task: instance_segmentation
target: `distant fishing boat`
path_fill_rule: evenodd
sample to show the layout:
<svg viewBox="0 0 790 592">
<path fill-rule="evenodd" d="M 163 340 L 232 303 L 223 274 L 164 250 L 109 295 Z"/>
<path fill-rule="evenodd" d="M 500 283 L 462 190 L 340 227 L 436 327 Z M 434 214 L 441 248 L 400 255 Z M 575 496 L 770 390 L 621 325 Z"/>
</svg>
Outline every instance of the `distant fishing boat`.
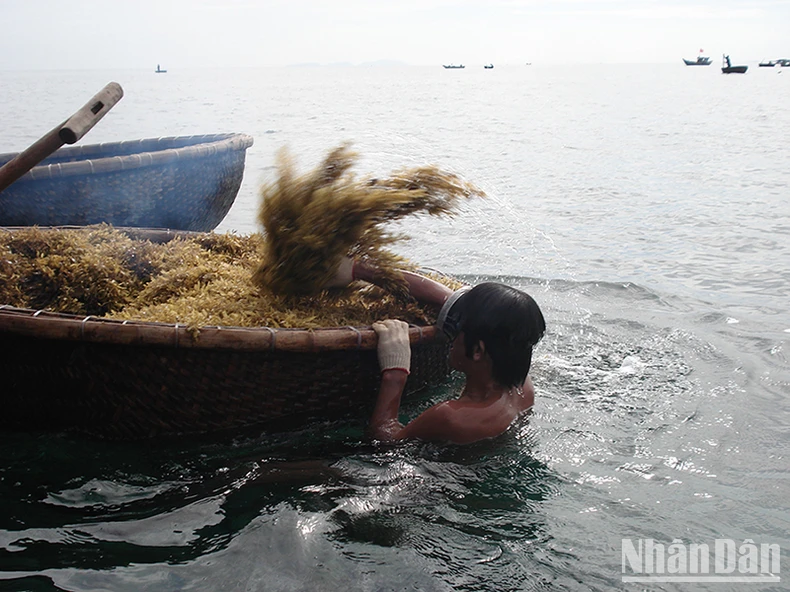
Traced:
<svg viewBox="0 0 790 592">
<path fill-rule="evenodd" d="M 690 60 L 683 58 L 683 62 L 688 66 L 707 66 L 711 64 L 711 60 L 709 57 L 702 55 L 704 50 L 700 48 L 699 54 L 695 60 Z"/>
<path fill-rule="evenodd" d="M 485 67 L 483 68 L 488 69 L 492 69 L 494 68 L 493 64 L 488 64 L 483 66 Z"/>
<path fill-rule="evenodd" d="M 759 67 L 772 67 L 776 66 L 777 62 L 778 61 L 771 60 L 767 61 L 764 61 L 759 63 Z"/>
<path fill-rule="evenodd" d="M 450 64 L 448 65 L 444 65 L 442 66 L 446 69 L 462 69 L 466 67 L 462 64 L 458 65 Z"/>
<path fill-rule="evenodd" d="M 168 71 L 165 69 L 161 69 L 159 64 L 158 63 L 155 72 L 156 73 L 165 73 Z"/>
<path fill-rule="evenodd" d="M 732 67 L 731 62 L 729 55 L 724 54 L 723 57 L 722 73 L 728 74 L 733 73 L 745 73 L 749 67 L 745 65 L 733 66 Z"/>
<path fill-rule="evenodd" d="M 690 66 L 707 66 L 711 64 L 711 58 L 704 56 L 698 56 L 696 60 L 690 60 L 683 58 L 685 65 Z"/>
</svg>

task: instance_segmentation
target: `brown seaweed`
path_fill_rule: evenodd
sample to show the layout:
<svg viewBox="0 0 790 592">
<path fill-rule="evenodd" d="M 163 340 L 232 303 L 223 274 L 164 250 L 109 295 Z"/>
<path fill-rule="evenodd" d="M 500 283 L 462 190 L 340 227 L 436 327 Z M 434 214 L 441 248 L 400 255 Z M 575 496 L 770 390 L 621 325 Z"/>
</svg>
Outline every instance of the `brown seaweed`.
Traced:
<svg viewBox="0 0 790 592">
<path fill-rule="evenodd" d="M 482 191 L 452 173 L 443 172 L 434 166 L 419 167 L 396 172 L 384 179 L 355 177 L 350 171 L 357 156 L 346 143 L 331 152 L 316 170 L 297 176 L 293 161 L 285 149 L 278 154 L 278 179 L 262 187 L 259 217 L 266 236 L 260 264 L 255 272 L 253 281 L 262 289 L 280 294 L 316 294 L 329 282 L 342 257 L 347 256 L 366 259 L 382 270 L 382 276 L 389 292 L 403 295 L 404 283 L 397 270 L 413 266 L 387 249 L 406 236 L 388 231 L 386 224 L 414 214 L 453 215 L 461 199 L 484 195 Z"/>
<path fill-rule="evenodd" d="M 377 287 L 361 284 L 355 289 L 339 293 L 325 291 L 310 295 L 279 295 L 261 290 L 251 281 L 264 240 L 261 235 L 207 234 L 175 239 L 163 244 L 132 238 L 107 224 L 80 229 L 54 230 L 34 228 L 0 232 L 0 303 L 20 307 L 138 321 L 178 323 L 191 327 L 220 326 L 294 328 L 311 328 L 346 326 L 366 326 L 377 320 L 394 316 L 422 326 L 434 322 L 436 311 L 413 303 L 404 303 Z M 448 278 L 437 278 L 454 288 L 461 285 Z"/>
<path fill-rule="evenodd" d="M 216 326 L 307 328 L 369 325 L 377 320 L 394 316 L 420 325 L 434 322 L 436 312 L 405 298 L 404 281 L 397 269 L 415 269 L 412 263 L 388 250 L 405 236 L 388 231 L 387 223 L 415 214 L 454 215 L 460 200 L 484 193 L 460 178 L 431 166 L 403 170 L 383 179 L 357 178 L 350 171 L 357 157 L 346 144 L 331 151 L 319 168 L 298 176 L 287 152 L 279 153 L 278 180 L 263 187 L 259 218 L 266 234 L 199 233 L 160 244 L 129 236 L 107 224 L 69 229 L 41 229 L 36 227 L 0 232 L 0 303 L 17 307 L 110 318 L 184 324 L 191 327 Z M 345 290 L 322 290 L 344 255 L 368 260 L 382 269 L 383 288 L 357 283 Z M 461 284 L 441 276 L 437 279 L 456 289 Z"/>
</svg>

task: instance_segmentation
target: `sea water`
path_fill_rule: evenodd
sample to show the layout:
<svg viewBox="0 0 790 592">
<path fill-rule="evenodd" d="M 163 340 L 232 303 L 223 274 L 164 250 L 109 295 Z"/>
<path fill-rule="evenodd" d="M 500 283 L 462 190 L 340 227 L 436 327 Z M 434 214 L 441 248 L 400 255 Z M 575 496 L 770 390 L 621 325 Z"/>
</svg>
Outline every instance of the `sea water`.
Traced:
<svg viewBox="0 0 790 592">
<path fill-rule="evenodd" d="M 123 85 L 125 96 L 82 142 L 240 131 L 254 136 L 241 191 L 218 231 L 256 232 L 259 187 L 274 177 L 277 151 L 286 147 L 305 171 L 346 140 L 359 152 L 359 175 L 430 163 L 457 172 L 486 190 L 489 198 L 468 203 L 454 219 L 408 219 L 399 228 L 413 238 L 396 249 L 419 264 L 476 282 L 494 279 L 528 290 L 543 307 L 549 331 L 536 349 L 532 372 L 537 391 L 534 414 L 494 441 L 463 447 L 416 443 L 382 447 L 364 440 L 364 420 L 310 425 L 293 432 L 132 444 L 95 442 L 68 434 L 1 434 L 0 443 L 0 579 L 5 590 L 588 590 L 641 589 L 624 581 L 623 540 L 712 545 L 715 539 L 780 545 L 786 565 L 790 540 L 790 397 L 788 284 L 790 280 L 790 72 L 753 67 L 743 76 L 724 76 L 715 68 L 686 68 L 682 64 L 442 69 L 437 67 L 320 67 L 218 70 L 23 72 L 0 72 L 0 152 L 20 151 L 82 105 L 111 79 Z M 782 589 L 790 574 L 779 583 L 655 583 L 640 586 L 670 590 Z M 460 390 L 458 376 L 403 406 L 404 420 Z"/>
</svg>

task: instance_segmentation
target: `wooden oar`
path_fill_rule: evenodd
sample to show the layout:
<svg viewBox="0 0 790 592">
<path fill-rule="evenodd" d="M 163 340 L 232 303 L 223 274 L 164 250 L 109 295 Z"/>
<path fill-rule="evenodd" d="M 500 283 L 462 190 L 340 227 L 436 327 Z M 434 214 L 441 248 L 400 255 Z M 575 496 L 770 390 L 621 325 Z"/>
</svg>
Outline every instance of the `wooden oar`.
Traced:
<svg viewBox="0 0 790 592">
<path fill-rule="evenodd" d="M 123 96 L 123 90 L 117 82 L 110 82 L 85 105 L 62 124 L 54 128 L 24 151 L 20 153 L 0 168 L 0 193 L 40 162 L 65 144 L 74 144 L 86 134 Z"/>
</svg>

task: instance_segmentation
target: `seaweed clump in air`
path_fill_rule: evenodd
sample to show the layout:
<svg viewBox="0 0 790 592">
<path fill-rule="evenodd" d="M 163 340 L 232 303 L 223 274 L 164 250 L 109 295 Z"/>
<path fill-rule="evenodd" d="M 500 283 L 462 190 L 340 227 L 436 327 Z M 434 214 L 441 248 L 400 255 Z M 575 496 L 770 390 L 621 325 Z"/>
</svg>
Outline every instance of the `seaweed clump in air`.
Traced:
<svg viewBox="0 0 790 592">
<path fill-rule="evenodd" d="M 480 189 L 456 175 L 431 166 L 417 167 L 396 172 L 386 178 L 358 178 L 349 171 L 358 157 L 346 143 L 333 150 L 314 171 L 301 175 L 296 173 L 293 161 L 287 151 L 281 150 L 278 156 L 278 179 L 262 187 L 259 218 L 266 235 L 260 263 L 252 279 L 263 290 L 284 296 L 317 295 L 329 283 L 343 256 L 366 260 L 381 269 L 381 284 L 388 292 L 407 297 L 406 285 L 398 269 L 412 269 L 414 265 L 390 251 L 389 247 L 408 236 L 387 230 L 388 223 L 416 214 L 449 215 L 455 214 L 462 199 L 485 195 Z"/>
</svg>

